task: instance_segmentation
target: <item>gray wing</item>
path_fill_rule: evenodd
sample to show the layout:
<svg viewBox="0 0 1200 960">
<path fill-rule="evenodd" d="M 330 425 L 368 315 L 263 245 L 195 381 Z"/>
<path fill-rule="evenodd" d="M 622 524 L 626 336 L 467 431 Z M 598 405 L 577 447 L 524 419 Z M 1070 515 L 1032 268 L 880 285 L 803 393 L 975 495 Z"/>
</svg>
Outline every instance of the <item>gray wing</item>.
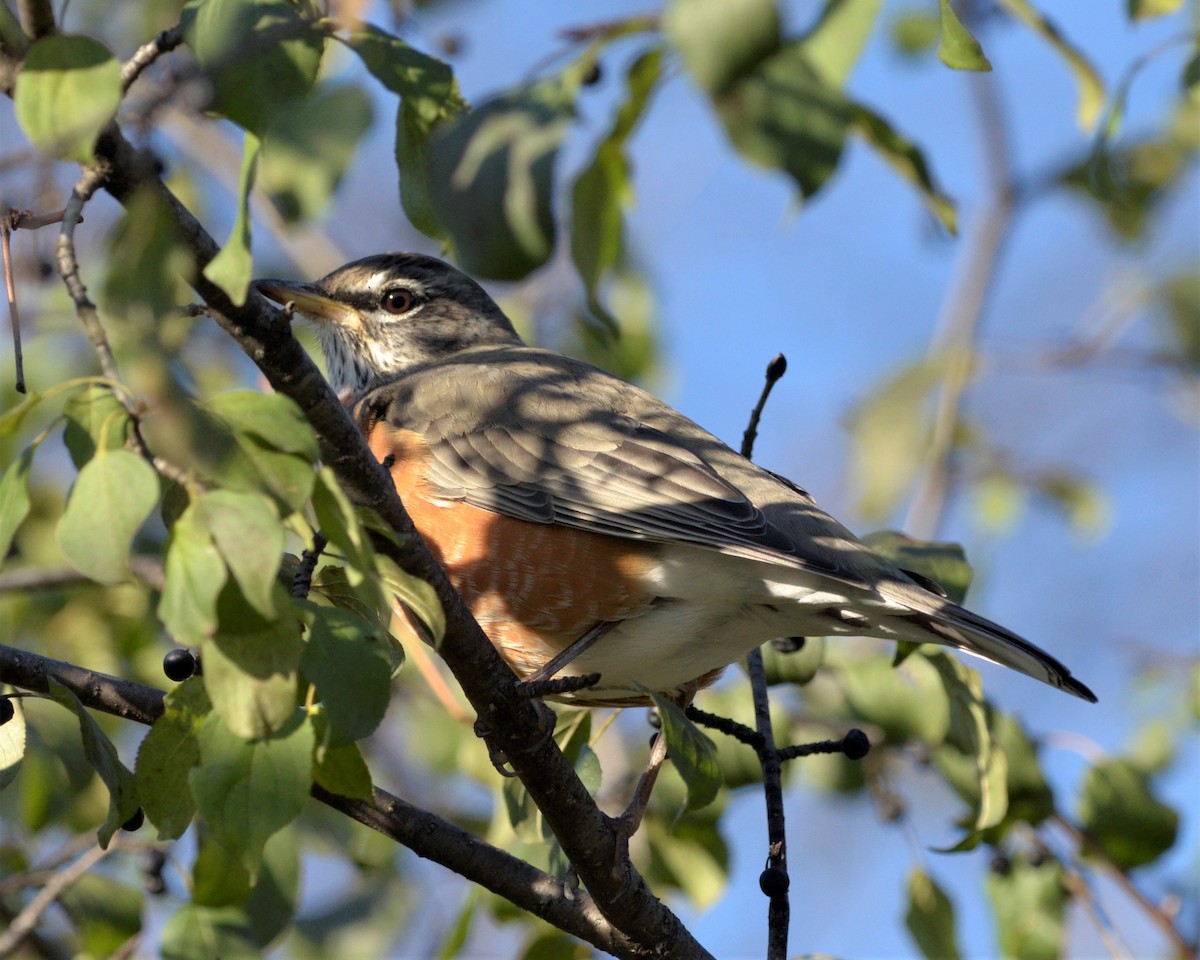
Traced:
<svg viewBox="0 0 1200 960">
<path fill-rule="evenodd" d="M 528 521 L 559 524 L 631 539 L 689 543 L 738 555 L 836 572 L 797 555 L 797 545 L 701 454 L 707 445 L 733 458 L 733 452 L 692 423 L 638 389 L 581 363 L 526 350 L 522 360 L 502 363 L 461 360 L 425 368 L 366 397 L 363 405 L 398 428 L 418 432 L 425 440 L 430 458 L 425 477 L 441 496 Z M 655 427 L 632 415 L 640 407 L 660 424 Z"/>
</svg>

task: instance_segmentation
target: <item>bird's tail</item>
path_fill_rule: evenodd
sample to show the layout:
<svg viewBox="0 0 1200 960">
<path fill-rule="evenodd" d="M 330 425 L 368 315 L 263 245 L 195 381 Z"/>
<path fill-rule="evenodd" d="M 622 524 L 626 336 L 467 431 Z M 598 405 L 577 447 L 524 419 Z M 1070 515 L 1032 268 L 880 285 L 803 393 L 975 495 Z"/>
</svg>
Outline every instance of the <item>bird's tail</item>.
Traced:
<svg viewBox="0 0 1200 960">
<path fill-rule="evenodd" d="M 923 642 L 937 642 L 1016 670 L 1090 702 L 1097 702 L 1097 697 L 1088 687 L 1073 677 L 1070 670 L 1061 662 L 1025 639 L 1001 626 L 919 586 L 915 590 L 908 583 L 895 583 L 880 590 L 891 602 L 901 604 L 908 609 L 900 619 L 920 629 L 914 631 L 904 630 L 905 638 Z"/>
</svg>

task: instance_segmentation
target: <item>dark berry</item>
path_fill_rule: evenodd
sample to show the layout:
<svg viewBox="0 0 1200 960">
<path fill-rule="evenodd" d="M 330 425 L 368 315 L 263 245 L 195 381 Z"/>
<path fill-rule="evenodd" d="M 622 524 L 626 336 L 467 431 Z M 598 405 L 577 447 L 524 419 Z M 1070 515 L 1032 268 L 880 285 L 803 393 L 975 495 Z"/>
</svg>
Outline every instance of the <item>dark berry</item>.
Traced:
<svg viewBox="0 0 1200 960">
<path fill-rule="evenodd" d="M 582 86 L 593 86 L 601 81 L 603 74 L 603 70 L 599 62 L 594 62 L 581 79 Z"/>
<path fill-rule="evenodd" d="M 1 726 L 12 720 L 15 714 L 15 709 L 10 697 L 4 697 L 0 699 L 0 726 Z"/>
<path fill-rule="evenodd" d="M 168 652 L 163 659 L 163 670 L 168 679 L 176 682 L 180 682 L 193 676 L 197 671 L 197 660 L 192 652 L 183 648 L 177 648 Z"/>
<path fill-rule="evenodd" d="M 144 887 L 150 895 L 160 895 L 166 892 L 166 884 L 162 874 L 167 861 L 167 856 L 163 850 L 156 848 L 150 848 L 145 853 L 141 863 Z"/>
<path fill-rule="evenodd" d="M 790 879 L 787 873 L 783 868 L 776 866 L 769 866 L 760 874 L 759 883 L 763 894 L 772 899 L 786 895 L 790 884 Z"/>
<path fill-rule="evenodd" d="M 804 648 L 806 641 L 806 637 L 786 637 L 784 638 L 777 638 L 771 641 L 771 646 L 778 652 L 784 654 L 790 654 L 798 652 Z"/>
<path fill-rule="evenodd" d="M 1001 876 L 1007 876 L 1011 869 L 1011 862 L 1008 856 L 1002 853 L 997 853 L 991 860 L 989 866 L 992 873 Z"/>
<path fill-rule="evenodd" d="M 144 811 L 140 806 L 133 815 L 125 822 L 121 825 L 121 829 L 127 831 L 132 832 L 138 830 L 144 824 L 145 818 Z"/>
<path fill-rule="evenodd" d="M 853 728 L 844 735 L 842 743 L 842 752 L 849 760 L 859 760 L 866 756 L 870 748 L 870 741 L 864 732 L 857 728 Z"/>
</svg>

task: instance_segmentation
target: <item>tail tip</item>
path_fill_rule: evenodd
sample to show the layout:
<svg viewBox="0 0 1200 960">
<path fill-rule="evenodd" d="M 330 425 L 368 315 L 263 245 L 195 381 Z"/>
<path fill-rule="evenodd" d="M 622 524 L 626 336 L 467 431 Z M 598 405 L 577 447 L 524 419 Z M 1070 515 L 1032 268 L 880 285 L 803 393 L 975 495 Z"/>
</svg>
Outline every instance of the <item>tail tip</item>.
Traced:
<svg viewBox="0 0 1200 960">
<path fill-rule="evenodd" d="M 1091 703 L 1098 703 L 1098 698 L 1086 685 L 1067 674 L 1061 678 L 1061 685 L 1064 690 L 1079 698 Z"/>
</svg>

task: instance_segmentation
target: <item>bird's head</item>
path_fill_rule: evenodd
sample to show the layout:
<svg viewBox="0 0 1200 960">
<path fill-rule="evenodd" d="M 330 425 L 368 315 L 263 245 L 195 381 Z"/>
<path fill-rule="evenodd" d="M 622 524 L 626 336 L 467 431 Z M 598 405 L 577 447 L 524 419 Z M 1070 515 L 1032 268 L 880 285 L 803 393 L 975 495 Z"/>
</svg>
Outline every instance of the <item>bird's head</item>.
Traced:
<svg viewBox="0 0 1200 960">
<path fill-rule="evenodd" d="M 259 292 L 282 305 L 292 304 L 295 314 L 312 322 L 325 355 L 331 387 L 344 399 L 397 378 L 417 366 L 446 358 L 471 347 L 521 344 L 520 339 L 505 314 L 476 282 L 438 258 L 408 253 L 385 253 L 350 262 L 314 283 L 259 279 L 255 285 Z"/>
</svg>

